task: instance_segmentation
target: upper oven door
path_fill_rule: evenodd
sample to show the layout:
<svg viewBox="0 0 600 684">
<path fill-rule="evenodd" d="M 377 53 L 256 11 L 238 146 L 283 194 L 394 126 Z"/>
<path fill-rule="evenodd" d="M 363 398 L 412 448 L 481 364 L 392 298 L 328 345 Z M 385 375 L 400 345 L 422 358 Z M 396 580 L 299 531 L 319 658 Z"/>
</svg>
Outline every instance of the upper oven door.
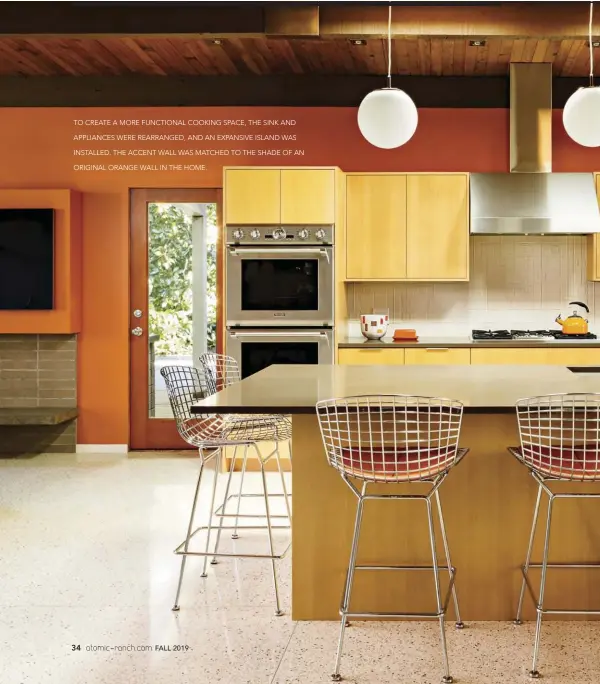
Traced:
<svg viewBox="0 0 600 684">
<path fill-rule="evenodd" d="M 226 317 L 228 326 L 245 325 L 316 325 L 321 326 L 333 325 L 333 304 L 334 294 L 333 271 L 333 250 L 330 246 L 249 247 L 227 246 L 227 306 Z"/>
</svg>

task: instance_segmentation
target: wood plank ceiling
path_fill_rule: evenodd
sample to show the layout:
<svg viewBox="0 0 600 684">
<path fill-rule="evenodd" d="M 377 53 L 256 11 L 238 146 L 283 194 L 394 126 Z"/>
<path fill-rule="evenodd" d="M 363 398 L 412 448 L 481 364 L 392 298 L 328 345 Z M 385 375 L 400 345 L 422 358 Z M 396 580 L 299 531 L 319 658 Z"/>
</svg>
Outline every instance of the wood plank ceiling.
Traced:
<svg viewBox="0 0 600 684">
<path fill-rule="evenodd" d="M 373 37 L 366 40 L 366 44 L 356 45 L 347 38 L 292 39 L 260 37 L 227 37 L 219 41 L 183 36 L 39 37 L 0 37 L 0 75 L 31 76 L 111 76 L 139 74 L 160 76 L 317 74 L 360 75 L 384 74 L 386 70 L 387 45 L 385 39 Z M 470 46 L 469 39 L 450 37 L 411 37 L 396 38 L 393 42 L 393 70 L 396 74 L 434 76 L 490 76 L 507 75 L 510 62 L 552 62 L 554 76 L 577 77 L 585 76 L 589 70 L 589 48 L 586 39 L 482 37 L 486 45 L 479 47 Z M 600 48 L 595 48 L 596 60 L 600 59 Z"/>
</svg>

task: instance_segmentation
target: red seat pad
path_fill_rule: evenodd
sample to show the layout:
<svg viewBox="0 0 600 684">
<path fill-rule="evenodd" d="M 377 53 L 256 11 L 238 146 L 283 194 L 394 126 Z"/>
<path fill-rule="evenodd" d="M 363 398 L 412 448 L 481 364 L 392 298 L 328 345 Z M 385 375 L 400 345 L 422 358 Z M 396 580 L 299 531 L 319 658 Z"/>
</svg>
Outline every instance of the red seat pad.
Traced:
<svg viewBox="0 0 600 684">
<path fill-rule="evenodd" d="M 552 447 L 537 445 L 528 445 L 524 448 L 520 446 L 514 450 L 524 461 L 552 474 L 575 471 L 581 474 L 591 475 L 600 472 L 600 445 L 593 443 L 582 445 L 571 445 L 560 447 Z"/>
<path fill-rule="evenodd" d="M 456 456 L 456 448 L 416 449 L 388 446 L 342 448 L 341 453 L 343 467 L 356 471 L 395 473 L 442 470 L 453 461 Z"/>
</svg>

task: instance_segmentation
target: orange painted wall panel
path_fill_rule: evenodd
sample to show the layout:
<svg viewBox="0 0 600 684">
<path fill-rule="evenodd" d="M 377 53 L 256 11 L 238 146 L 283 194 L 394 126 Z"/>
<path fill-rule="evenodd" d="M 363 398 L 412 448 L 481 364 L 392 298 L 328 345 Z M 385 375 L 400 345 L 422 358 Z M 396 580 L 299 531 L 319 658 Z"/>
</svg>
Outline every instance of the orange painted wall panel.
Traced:
<svg viewBox="0 0 600 684">
<path fill-rule="evenodd" d="M 34 333 L 73 333 L 81 331 L 81 269 L 82 265 L 81 250 L 81 198 L 79 193 L 61 189 L 26 190 L 20 189 L 0 189 L 0 208 L 54 208 L 54 306 L 52 310 L 28 311 L 0 311 L 0 334 L 13 333 L 29 334 Z"/>
<path fill-rule="evenodd" d="M 130 187 L 222 187 L 222 166 L 238 165 L 314 165 L 337 166 L 347 171 L 439 171 L 508 172 L 508 110 L 464 109 L 420 110 L 418 131 L 410 142 L 396 150 L 380 150 L 369 145 L 361 136 L 356 125 L 356 108 L 247 108 L 217 107 L 209 108 L 152 108 L 0 109 L 0 147 L 3 159 L 0 168 L 0 188 L 69 188 L 83 193 L 82 268 L 82 321 L 79 342 L 79 395 L 80 413 L 78 442 L 83 443 L 127 443 L 129 427 L 129 248 L 128 205 Z M 299 139 L 292 146 L 304 149 L 303 157 L 235 156 L 228 155 L 189 160 L 209 166 L 204 172 L 74 172 L 73 164 L 98 162 L 99 158 L 73 157 L 73 147 L 136 147 L 136 142 L 74 142 L 73 136 L 84 131 L 73 124 L 75 119 L 296 119 L 295 133 Z M 564 133 L 559 111 L 554 112 L 554 171 L 600 171 L 600 151 L 575 145 Z M 156 142 L 166 148 L 208 146 L 201 143 Z M 250 141 L 235 144 L 238 148 L 257 149 L 266 144 Z M 240 127 L 220 128 L 219 133 L 240 133 Z M 155 132 L 183 132 L 178 127 Z"/>
</svg>

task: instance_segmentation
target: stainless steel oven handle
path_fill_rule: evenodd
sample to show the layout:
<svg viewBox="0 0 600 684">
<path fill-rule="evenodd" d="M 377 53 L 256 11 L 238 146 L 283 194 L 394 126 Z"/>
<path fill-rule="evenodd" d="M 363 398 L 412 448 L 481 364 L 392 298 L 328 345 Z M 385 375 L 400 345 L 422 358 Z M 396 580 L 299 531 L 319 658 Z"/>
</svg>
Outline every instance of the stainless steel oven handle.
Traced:
<svg viewBox="0 0 600 684">
<path fill-rule="evenodd" d="M 266 249 L 250 248 L 239 249 L 233 248 L 229 248 L 229 252 L 232 256 L 255 255 L 271 255 L 275 254 L 294 255 L 311 255 L 320 256 L 326 258 L 329 265 L 330 262 L 330 254 L 327 249 L 317 248 L 313 249 L 307 248 L 296 248 L 288 249 L 275 247 Z"/>
<path fill-rule="evenodd" d="M 237 332 L 231 331 L 229 333 L 230 337 L 271 337 L 275 338 L 282 337 L 324 337 L 328 338 L 327 332 L 279 332 L 275 333 L 267 332 Z"/>
</svg>

